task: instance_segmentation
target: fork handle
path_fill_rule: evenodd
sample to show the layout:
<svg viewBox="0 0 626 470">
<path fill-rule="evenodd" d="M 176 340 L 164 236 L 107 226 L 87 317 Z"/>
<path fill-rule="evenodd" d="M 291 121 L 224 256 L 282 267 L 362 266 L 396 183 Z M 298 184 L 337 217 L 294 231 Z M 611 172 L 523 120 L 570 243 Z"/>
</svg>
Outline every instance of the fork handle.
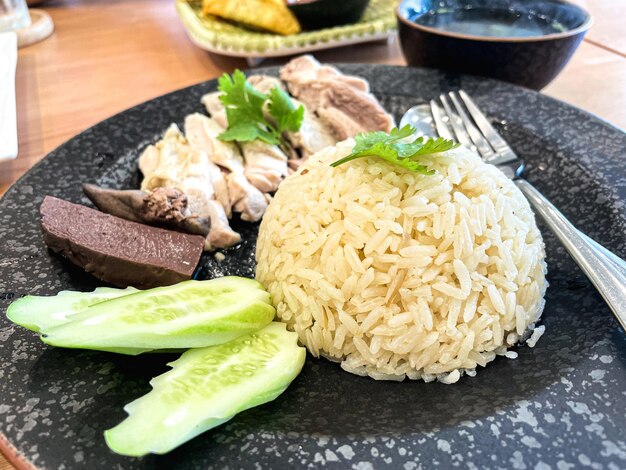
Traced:
<svg viewBox="0 0 626 470">
<path fill-rule="evenodd" d="M 513 181 L 527 198 L 538 213 L 558 238 L 571 256 L 590 280 L 605 300 L 622 326 L 626 331 L 626 262 L 581 232 L 566 219 L 564 215 L 543 196 L 537 189 L 524 179 L 517 179 Z"/>
</svg>

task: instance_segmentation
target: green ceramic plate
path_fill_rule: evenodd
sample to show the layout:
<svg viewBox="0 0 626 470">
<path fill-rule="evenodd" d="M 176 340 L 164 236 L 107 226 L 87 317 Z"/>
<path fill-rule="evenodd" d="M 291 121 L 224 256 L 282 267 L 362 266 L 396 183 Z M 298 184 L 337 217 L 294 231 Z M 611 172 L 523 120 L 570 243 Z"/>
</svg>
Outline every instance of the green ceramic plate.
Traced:
<svg viewBox="0 0 626 470">
<path fill-rule="evenodd" d="M 191 40 L 200 47 L 209 51 L 231 56 L 244 57 L 272 57 L 295 54 L 352 44 L 385 39 L 396 30 L 396 22 L 394 11 L 396 0 L 371 0 L 361 20 L 357 23 L 286 36 L 249 30 L 212 16 L 202 16 L 201 11 L 201 1 L 176 0 L 176 9 Z"/>
</svg>

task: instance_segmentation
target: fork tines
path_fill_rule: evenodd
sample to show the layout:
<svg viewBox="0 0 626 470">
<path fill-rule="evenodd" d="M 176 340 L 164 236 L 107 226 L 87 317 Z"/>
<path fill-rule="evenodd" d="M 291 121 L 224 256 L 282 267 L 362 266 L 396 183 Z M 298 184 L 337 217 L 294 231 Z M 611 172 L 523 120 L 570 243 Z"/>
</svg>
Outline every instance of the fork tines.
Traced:
<svg viewBox="0 0 626 470">
<path fill-rule="evenodd" d="M 460 143 L 471 148 L 479 153 L 485 161 L 496 164 L 506 162 L 517 158 L 509 146 L 496 131 L 485 116 L 469 96 L 462 90 L 440 95 L 441 106 L 434 100 L 430 101 L 433 118 L 438 134 L 442 137 L 449 139 L 454 137 Z"/>
</svg>

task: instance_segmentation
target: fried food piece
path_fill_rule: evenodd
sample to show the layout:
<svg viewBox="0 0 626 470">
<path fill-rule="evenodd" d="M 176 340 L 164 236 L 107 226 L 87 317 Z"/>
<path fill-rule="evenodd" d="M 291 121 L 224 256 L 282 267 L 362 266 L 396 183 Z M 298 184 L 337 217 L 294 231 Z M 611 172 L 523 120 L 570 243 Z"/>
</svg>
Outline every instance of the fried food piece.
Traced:
<svg viewBox="0 0 626 470">
<path fill-rule="evenodd" d="M 203 14 L 214 15 L 224 19 L 236 22 L 241 23 L 247 26 L 285 35 L 295 34 L 300 32 L 300 26 L 296 18 L 287 7 L 284 0 L 203 0 Z"/>
</svg>

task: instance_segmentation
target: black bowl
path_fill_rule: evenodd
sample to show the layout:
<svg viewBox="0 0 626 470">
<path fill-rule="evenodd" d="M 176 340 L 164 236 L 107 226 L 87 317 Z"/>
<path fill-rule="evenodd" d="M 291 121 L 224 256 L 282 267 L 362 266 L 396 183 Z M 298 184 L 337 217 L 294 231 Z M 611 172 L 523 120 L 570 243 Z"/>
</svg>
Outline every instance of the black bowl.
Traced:
<svg viewBox="0 0 626 470">
<path fill-rule="evenodd" d="M 318 29 L 357 22 L 361 17 L 370 0 L 287 0 L 287 5 L 297 18 L 301 25 L 305 29 Z"/>
<path fill-rule="evenodd" d="M 451 71 L 492 77 L 539 90 L 556 77 L 570 59 L 592 23 L 592 18 L 587 12 L 575 5 L 559 0 L 526 1 L 514 0 L 402 0 L 396 9 L 401 47 L 406 60 L 410 65 L 432 67 Z"/>
</svg>

